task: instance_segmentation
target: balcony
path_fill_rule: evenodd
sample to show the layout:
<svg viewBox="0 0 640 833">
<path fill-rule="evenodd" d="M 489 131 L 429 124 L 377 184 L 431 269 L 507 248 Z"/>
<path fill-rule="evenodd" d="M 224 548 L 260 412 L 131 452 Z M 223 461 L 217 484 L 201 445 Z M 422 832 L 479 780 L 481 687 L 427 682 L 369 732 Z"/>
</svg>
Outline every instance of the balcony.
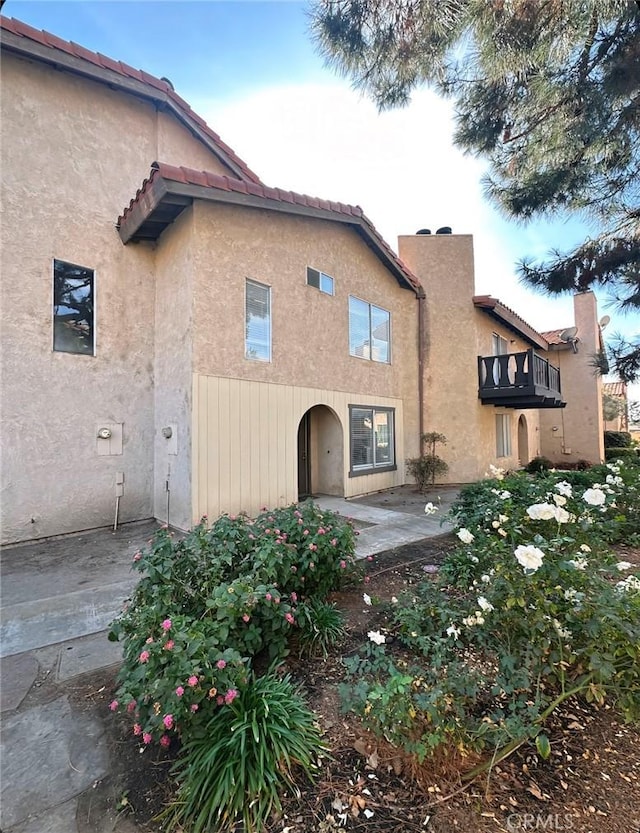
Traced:
<svg viewBox="0 0 640 833">
<path fill-rule="evenodd" d="M 478 357 L 479 397 L 483 404 L 520 409 L 563 408 L 567 405 L 561 398 L 560 371 L 532 349 L 522 352 L 491 356 Z"/>
</svg>

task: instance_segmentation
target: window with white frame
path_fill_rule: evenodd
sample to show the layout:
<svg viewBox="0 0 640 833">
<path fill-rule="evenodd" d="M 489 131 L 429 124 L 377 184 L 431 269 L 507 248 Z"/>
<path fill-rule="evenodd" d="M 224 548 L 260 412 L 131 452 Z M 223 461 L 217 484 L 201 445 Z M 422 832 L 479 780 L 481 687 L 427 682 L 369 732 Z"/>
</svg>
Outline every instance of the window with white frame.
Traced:
<svg viewBox="0 0 640 833">
<path fill-rule="evenodd" d="M 511 414 L 496 414 L 496 453 L 497 457 L 508 457 L 512 455 L 511 432 Z"/>
<path fill-rule="evenodd" d="M 350 466 L 352 474 L 361 474 L 373 471 L 395 468 L 395 442 L 394 409 L 388 408 L 373 408 L 357 406 L 350 406 Z"/>
<path fill-rule="evenodd" d="M 390 363 L 390 312 L 355 297 L 349 296 L 349 336 L 350 354 L 357 357 L 383 363 Z"/>
<path fill-rule="evenodd" d="M 311 267 L 307 267 L 307 284 L 318 289 L 323 293 L 330 295 L 334 295 L 334 279 L 329 275 Z"/>
<path fill-rule="evenodd" d="M 245 308 L 245 358 L 252 360 L 270 362 L 271 358 L 271 287 L 247 278 L 246 283 Z"/>
<path fill-rule="evenodd" d="M 53 351 L 91 355 L 95 355 L 94 342 L 95 331 L 94 308 L 94 270 L 54 258 L 53 263 Z"/>
</svg>

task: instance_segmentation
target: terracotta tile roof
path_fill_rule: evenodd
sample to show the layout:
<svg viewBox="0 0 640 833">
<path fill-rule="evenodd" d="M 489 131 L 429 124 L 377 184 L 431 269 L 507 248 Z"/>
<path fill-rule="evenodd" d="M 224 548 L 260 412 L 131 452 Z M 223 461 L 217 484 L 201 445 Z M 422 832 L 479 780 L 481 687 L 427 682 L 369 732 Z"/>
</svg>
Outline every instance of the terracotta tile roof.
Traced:
<svg viewBox="0 0 640 833">
<path fill-rule="evenodd" d="M 254 182 L 260 182 L 259 178 L 235 153 L 175 91 L 170 84 L 145 72 L 87 49 L 75 43 L 66 41 L 50 33 L 36 29 L 16 19 L 0 16 L 0 29 L 3 35 L 2 49 L 27 54 L 32 59 L 44 61 L 64 68 L 71 72 L 88 76 L 99 82 L 118 86 L 118 79 L 121 79 L 120 87 L 131 94 L 143 95 L 167 105 L 175 115 L 211 144 L 214 151 L 241 178 Z M 124 79 L 138 84 L 123 86 Z M 63 59 L 67 56 L 72 59 L 79 59 L 80 63 Z M 7 34 L 23 40 L 12 40 Z M 38 47 L 46 47 L 44 51 Z"/>
<path fill-rule="evenodd" d="M 559 345 L 567 343 L 561 339 L 560 334 L 567 328 L 562 328 L 554 330 L 542 332 L 541 334 L 550 345 Z"/>
<path fill-rule="evenodd" d="M 626 398 L 627 392 L 625 383 L 619 381 L 614 382 L 603 382 L 603 392 L 608 395 Z"/>
<path fill-rule="evenodd" d="M 355 228 L 374 252 L 393 272 L 398 281 L 421 297 L 425 294 L 419 281 L 384 240 L 360 207 L 303 195 L 253 182 L 242 181 L 224 175 L 154 162 L 150 174 L 118 219 L 117 225 L 124 243 L 137 239 L 156 239 L 165 227 L 194 199 L 205 199 L 296 214 L 347 223 Z M 168 218 L 165 206 L 161 220 L 153 213 L 159 208 L 163 198 L 170 194 L 182 197 L 184 201 Z"/>
<path fill-rule="evenodd" d="M 500 301 L 500 300 L 489 295 L 474 296 L 472 300 L 476 307 L 485 311 L 506 325 L 535 346 L 537 346 L 544 350 L 548 349 L 549 343 L 545 335 L 538 332 L 516 313 Z"/>
</svg>

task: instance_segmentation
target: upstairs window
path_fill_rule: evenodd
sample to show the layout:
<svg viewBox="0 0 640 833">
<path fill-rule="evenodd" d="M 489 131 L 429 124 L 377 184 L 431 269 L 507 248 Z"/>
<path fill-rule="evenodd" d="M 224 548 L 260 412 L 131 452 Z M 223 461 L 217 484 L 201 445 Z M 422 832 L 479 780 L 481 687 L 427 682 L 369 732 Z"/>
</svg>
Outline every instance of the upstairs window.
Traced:
<svg viewBox="0 0 640 833">
<path fill-rule="evenodd" d="M 53 351 L 90 355 L 95 355 L 94 337 L 95 333 L 94 306 L 94 270 L 60 260 L 53 260 Z"/>
<path fill-rule="evenodd" d="M 329 295 L 334 295 L 334 278 L 323 272 L 315 269 L 311 267 L 307 267 L 307 284 L 316 288 L 322 292 Z"/>
<path fill-rule="evenodd" d="M 245 310 L 245 358 L 252 360 L 270 362 L 271 358 L 271 305 L 270 301 L 271 291 L 270 287 L 247 278 L 246 283 Z"/>
<path fill-rule="evenodd" d="M 350 406 L 350 461 L 352 474 L 365 474 L 370 472 L 395 468 L 395 449 L 394 410 L 387 408 L 371 408 Z"/>
<path fill-rule="evenodd" d="M 496 333 L 492 333 L 492 355 L 504 355 L 508 353 L 508 340 Z"/>
<path fill-rule="evenodd" d="M 349 297 L 349 334 L 350 354 L 361 358 L 383 363 L 390 363 L 390 312 L 354 297 Z"/>
</svg>

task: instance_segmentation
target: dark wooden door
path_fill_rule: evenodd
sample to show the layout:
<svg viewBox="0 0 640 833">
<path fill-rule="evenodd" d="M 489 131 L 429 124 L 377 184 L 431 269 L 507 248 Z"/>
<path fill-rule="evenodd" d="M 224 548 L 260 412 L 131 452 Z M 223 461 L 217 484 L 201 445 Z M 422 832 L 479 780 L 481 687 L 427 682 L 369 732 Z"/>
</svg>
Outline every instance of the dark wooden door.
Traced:
<svg viewBox="0 0 640 833">
<path fill-rule="evenodd" d="M 300 423 L 298 431 L 298 500 L 303 500 L 311 494 L 310 442 L 310 413 L 306 412 Z"/>
</svg>

